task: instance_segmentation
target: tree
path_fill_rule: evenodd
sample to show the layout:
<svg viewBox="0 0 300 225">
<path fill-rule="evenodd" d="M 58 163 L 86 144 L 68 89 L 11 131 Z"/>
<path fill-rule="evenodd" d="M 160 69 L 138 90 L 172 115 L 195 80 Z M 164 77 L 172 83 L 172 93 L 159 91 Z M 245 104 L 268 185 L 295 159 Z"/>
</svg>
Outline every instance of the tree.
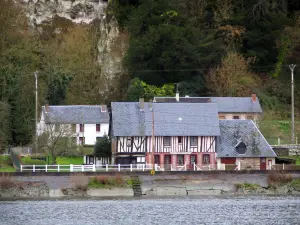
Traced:
<svg viewBox="0 0 300 225">
<path fill-rule="evenodd" d="M 137 78 L 134 78 L 131 82 L 128 88 L 127 96 L 127 100 L 130 101 L 138 101 L 140 97 L 141 98 L 145 98 L 146 102 L 152 99 L 156 96 L 174 96 L 174 85 L 172 84 L 165 84 L 161 87 L 153 86 L 155 85 L 150 85 L 143 81 Z"/>
<path fill-rule="evenodd" d="M 50 155 L 52 160 L 52 163 L 55 163 L 57 156 L 76 156 L 81 154 L 76 143 L 76 137 L 74 134 L 71 124 L 46 124 L 47 128 L 46 132 L 42 134 L 39 138 L 39 144 L 40 148 L 39 151 L 44 152 L 48 155 Z"/>
<path fill-rule="evenodd" d="M 8 104 L 0 101 L 0 152 L 10 140 L 11 136 L 9 135 L 11 134 L 10 131 L 11 127 L 10 126 L 10 109 Z"/>
<path fill-rule="evenodd" d="M 94 147 L 94 156 L 99 157 L 106 157 L 110 158 L 112 153 L 111 150 L 111 142 L 107 135 L 104 136 L 96 141 L 96 143 Z"/>
<path fill-rule="evenodd" d="M 218 96 L 250 96 L 257 84 L 258 79 L 255 74 L 249 72 L 249 65 L 251 61 L 250 59 L 246 60 L 243 56 L 235 52 L 229 52 L 227 56 L 223 58 L 221 65 L 210 71 L 206 77 L 208 85 L 212 92 Z"/>
</svg>

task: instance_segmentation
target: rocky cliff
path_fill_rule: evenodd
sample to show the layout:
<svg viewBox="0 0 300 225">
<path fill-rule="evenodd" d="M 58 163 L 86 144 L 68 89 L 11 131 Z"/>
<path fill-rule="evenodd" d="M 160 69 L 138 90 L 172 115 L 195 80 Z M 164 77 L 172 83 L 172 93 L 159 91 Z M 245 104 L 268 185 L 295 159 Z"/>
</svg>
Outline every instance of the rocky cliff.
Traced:
<svg viewBox="0 0 300 225">
<path fill-rule="evenodd" d="M 115 81 L 121 79 L 125 71 L 122 65 L 122 60 L 127 49 L 128 45 L 128 34 L 120 31 L 116 20 L 110 17 L 109 20 L 106 16 L 106 8 L 108 4 L 108 0 L 19 0 L 21 4 L 26 11 L 26 14 L 30 22 L 33 26 L 52 19 L 56 16 L 68 19 L 75 23 L 83 23 L 88 24 L 97 19 L 101 31 L 98 38 L 98 61 L 102 69 L 102 75 L 107 79 L 106 89 L 104 92 L 109 91 L 112 87 L 117 88 Z"/>
</svg>

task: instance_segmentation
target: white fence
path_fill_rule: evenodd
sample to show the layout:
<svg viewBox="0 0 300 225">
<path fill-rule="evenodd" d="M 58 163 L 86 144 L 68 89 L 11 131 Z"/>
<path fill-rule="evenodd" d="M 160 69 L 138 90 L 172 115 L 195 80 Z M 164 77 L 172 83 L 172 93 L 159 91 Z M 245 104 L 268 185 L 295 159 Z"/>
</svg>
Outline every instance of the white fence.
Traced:
<svg viewBox="0 0 300 225">
<path fill-rule="evenodd" d="M 47 172 L 110 172 L 129 171 L 133 172 L 134 171 L 148 171 L 152 170 L 159 171 L 202 171 L 221 170 L 225 170 L 225 164 L 215 165 L 215 164 L 199 166 L 195 164 L 189 165 L 190 166 L 184 165 L 179 166 L 165 165 L 161 165 L 155 164 L 153 167 L 153 164 L 129 164 L 125 165 L 123 164 L 119 164 L 87 165 L 75 165 L 72 164 L 68 165 L 21 165 L 20 170 L 22 172 L 38 172 L 42 171 Z M 239 168 L 238 164 L 236 168 L 237 169 Z"/>
</svg>

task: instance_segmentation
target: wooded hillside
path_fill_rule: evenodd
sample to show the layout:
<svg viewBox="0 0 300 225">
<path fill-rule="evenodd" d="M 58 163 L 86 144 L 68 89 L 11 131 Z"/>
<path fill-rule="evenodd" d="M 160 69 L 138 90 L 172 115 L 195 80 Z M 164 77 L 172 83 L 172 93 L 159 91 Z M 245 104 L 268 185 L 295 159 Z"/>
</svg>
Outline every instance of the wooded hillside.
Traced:
<svg viewBox="0 0 300 225">
<path fill-rule="evenodd" d="M 265 111 L 265 118 L 278 120 L 290 118 L 290 71 L 286 65 L 291 63 L 298 64 L 295 71 L 295 104 L 298 118 L 300 105 L 300 68 L 300 1 L 294 0 L 111 0 L 106 13 L 108 17 L 117 19 L 120 29 L 126 31 L 130 36 L 129 48 L 123 62 L 128 72 L 127 80 L 123 80 L 125 90 L 116 90 L 110 94 L 101 92 L 107 79 L 100 76 L 101 66 L 97 62 L 97 43 L 100 31 L 98 20 L 89 25 L 75 24 L 65 19 L 57 17 L 50 21 L 34 27 L 29 26 L 22 10 L 11 0 L 0 0 L 0 145 L 9 143 L 14 145 L 31 143 L 34 132 L 34 71 L 39 70 L 39 107 L 47 101 L 51 104 L 97 104 L 123 100 L 137 100 L 140 96 L 150 100 L 154 95 L 172 95 L 174 91 L 174 84 L 178 82 L 181 95 L 200 96 L 249 96 L 254 92 L 258 95 Z"/>
</svg>

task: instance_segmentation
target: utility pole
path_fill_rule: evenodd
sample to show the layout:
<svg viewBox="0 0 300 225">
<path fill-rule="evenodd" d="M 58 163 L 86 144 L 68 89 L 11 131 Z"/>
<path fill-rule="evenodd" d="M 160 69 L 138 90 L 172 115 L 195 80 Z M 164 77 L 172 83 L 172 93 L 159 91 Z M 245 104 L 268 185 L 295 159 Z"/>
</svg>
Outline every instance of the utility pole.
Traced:
<svg viewBox="0 0 300 225">
<path fill-rule="evenodd" d="M 35 128 L 36 126 L 35 133 L 35 150 L 37 153 L 38 149 L 38 71 L 36 71 L 34 72 L 35 80 Z"/>
<path fill-rule="evenodd" d="M 291 71 L 291 101 L 292 107 L 291 111 L 292 123 L 292 139 L 291 137 L 292 144 L 295 144 L 295 132 L 294 115 L 294 70 L 296 66 L 295 64 L 290 64 L 289 67 Z"/>
<path fill-rule="evenodd" d="M 155 159 L 154 155 L 155 149 L 155 143 L 154 128 L 154 113 L 153 104 L 151 101 L 152 116 L 152 158 L 153 170 L 155 170 Z"/>
</svg>

